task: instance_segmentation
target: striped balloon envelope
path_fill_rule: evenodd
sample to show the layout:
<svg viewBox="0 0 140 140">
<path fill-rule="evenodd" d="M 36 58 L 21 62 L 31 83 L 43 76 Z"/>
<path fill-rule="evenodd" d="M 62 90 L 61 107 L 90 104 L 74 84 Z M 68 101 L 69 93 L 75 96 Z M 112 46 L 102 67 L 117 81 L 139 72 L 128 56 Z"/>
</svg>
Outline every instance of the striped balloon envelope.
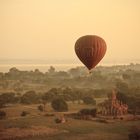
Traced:
<svg viewBox="0 0 140 140">
<path fill-rule="evenodd" d="M 76 54 L 83 64 L 90 70 L 96 66 L 101 60 L 104 56 L 106 52 L 107 48 L 106 43 L 102 38 L 96 35 L 85 35 L 87 36 L 83 36 L 78 39 L 75 44 L 75 50 Z"/>
</svg>

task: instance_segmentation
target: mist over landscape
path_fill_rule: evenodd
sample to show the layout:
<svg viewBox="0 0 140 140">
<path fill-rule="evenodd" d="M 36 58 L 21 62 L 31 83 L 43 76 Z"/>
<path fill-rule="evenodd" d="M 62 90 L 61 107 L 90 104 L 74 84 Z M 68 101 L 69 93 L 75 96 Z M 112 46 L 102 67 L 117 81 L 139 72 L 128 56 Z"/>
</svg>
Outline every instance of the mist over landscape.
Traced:
<svg viewBox="0 0 140 140">
<path fill-rule="evenodd" d="M 31 70 L 38 69 L 43 72 L 45 72 L 50 68 L 48 67 L 53 66 L 55 67 L 57 71 L 66 71 L 72 68 L 79 66 L 83 66 L 79 60 L 71 59 L 39 59 L 0 59 L 0 72 L 8 72 L 9 69 L 13 67 L 16 67 L 21 70 Z M 108 60 L 102 60 L 98 66 L 105 66 L 122 65 L 128 65 L 132 63 L 135 64 L 139 64 L 140 62 L 140 60 L 138 59 L 122 59 L 124 60 L 116 59 L 110 59 Z"/>
<path fill-rule="evenodd" d="M 140 38 L 140 0 L 134 0 L 67 0 L 0 0 L 0 140 L 140 140 Z"/>
</svg>

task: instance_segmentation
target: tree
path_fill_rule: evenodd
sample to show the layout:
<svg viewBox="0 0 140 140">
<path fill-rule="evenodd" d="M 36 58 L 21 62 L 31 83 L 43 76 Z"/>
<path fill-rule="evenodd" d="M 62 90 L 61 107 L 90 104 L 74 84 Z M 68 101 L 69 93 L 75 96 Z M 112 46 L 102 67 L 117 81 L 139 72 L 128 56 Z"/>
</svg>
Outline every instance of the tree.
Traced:
<svg viewBox="0 0 140 140">
<path fill-rule="evenodd" d="M 73 92 L 71 88 L 67 87 L 63 89 L 63 96 L 65 101 L 71 101 L 72 99 L 72 92 Z"/>
<path fill-rule="evenodd" d="M 129 74 L 125 73 L 123 74 L 122 75 L 123 79 L 126 80 L 130 80 L 131 76 Z"/>
<path fill-rule="evenodd" d="M 10 69 L 8 73 L 8 77 L 11 79 L 18 79 L 20 74 L 20 71 L 15 67 L 14 67 Z"/>
<path fill-rule="evenodd" d="M 0 72 L 0 80 L 3 80 L 4 76 L 4 73 L 2 72 Z"/>
<path fill-rule="evenodd" d="M 63 99 L 59 98 L 58 99 L 54 99 L 51 104 L 51 105 L 54 110 L 59 112 L 68 111 L 68 105 L 67 104 Z"/>
<path fill-rule="evenodd" d="M 72 77 L 79 77 L 81 75 L 80 72 L 80 68 L 78 67 L 74 68 L 71 68 L 69 71 L 69 72 Z"/>
<path fill-rule="evenodd" d="M 58 71 L 60 72 L 56 72 L 54 76 L 56 77 L 54 78 L 64 78 L 69 76 L 69 74 L 67 72 L 63 71 Z"/>
<path fill-rule="evenodd" d="M 18 98 L 14 95 L 16 94 L 12 92 L 6 92 L 8 93 L 4 93 L 0 95 L 0 107 L 3 107 L 7 104 L 13 103 L 17 103 L 18 102 Z"/>
<path fill-rule="evenodd" d="M 133 114 L 136 115 L 138 113 L 139 115 L 140 111 L 140 98 L 133 96 L 129 96 L 128 99 L 128 103 L 127 103 L 129 107 L 129 109 L 131 109 Z"/>
<path fill-rule="evenodd" d="M 55 68 L 53 66 L 50 66 L 49 70 L 48 68 L 48 72 L 51 74 L 54 74 L 55 72 Z"/>
<path fill-rule="evenodd" d="M 1 110 L 0 111 L 0 119 L 5 119 L 6 117 L 6 112 Z"/>
<path fill-rule="evenodd" d="M 116 84 L 116 86 L 117 90 L 121 92 L 126 93 L 129 91 L 128 86 L 128 84 L 124 82 L 120 81 L 119 80 Z"/>
<path fill-rule="evenodd" d="M 129 109 L 130 109 L 133 111 L 133 115 L 134 114 L 138 113 L 136 112 L 140 110 L 140 98 L 138 97 L 133 96 L 135 95 L 132 96 L 131 94 L 131 96 L 124 93 L 118 92 L 117 95 L 117 99 L 128 105 Z"/>
<path fill-rule="evenodd" d="M 21 98 L 21 103 L 27 104 L 38 103 L 39 101 L 39 97 L 36 93 L 35 91 L 29 91 L 25 93 Z"/>
<path fill-rule="evenodd" d="M 42 97 L 42 102 L 44 106 L 44 111 L 46 107 L 46 105 L 48 102 L 52 102 L 54 99 L 59 98 L 60 98 L 60 97 L 62 93 L 62 92 L 61 88 L 53 88 L 48 91 L 49 92 L 44 93 L 44 95 Z"/>
<path fill-rule="evenodd" d="M 54 98 L 58 97 L 59 92 L 57 88 L 53 88 L 51 89 L 43 95 L 42 100 L 46 102 L 51 102 Z"/>
<path fill-rule="evenodd" d="M 44 109 L 43 105 L 39 105 L 38 108 L 39 111 L 43 112 L 44 110 Z"/>
</svg>

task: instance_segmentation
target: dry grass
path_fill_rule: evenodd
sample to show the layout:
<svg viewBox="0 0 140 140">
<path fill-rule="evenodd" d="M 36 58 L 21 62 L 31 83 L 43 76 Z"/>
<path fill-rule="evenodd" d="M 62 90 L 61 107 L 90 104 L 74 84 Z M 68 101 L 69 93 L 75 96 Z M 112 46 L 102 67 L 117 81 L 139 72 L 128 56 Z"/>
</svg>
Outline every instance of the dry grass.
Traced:
<svg viewBox="0 0 140 140">
<path fill-rule="evenodd" d="M 57 130 L 59 129 L 50 128 L 43 126 L 32 126 L 28 128 L 15 128 L 1 129 L 0 132 L 0 140 L 5 140 L 21 138 L 32 137 L 45 135 L 48 136 L 53 135 L 64 132 L 65 131 Z"/>
<path fill-rule="evenodd" d="M 58 115 L 64 114 L 62 113 L 64 112 L 58 113 L 54 112 L 49 104 L 46 105 L 47 112 L 43 113 L 40 113 L 40 112 L 37 108 L 38 105 L 16 105 L 9 107 L 3 109 L 7 112 L 8 116 L 5 120 L 0 120 L 0 140 L 6 139 L 9 140 L 21 139 L 24 140 L 67 140 L 109 140 L 107 139 L 114 140 L 126 140 L 128 139 L 129 129 L 133 126 L 138 126 L 140 125 L 140 121 L 139 120 L 131 121 L 126 121 L 129 117 L 124 118 L 124 120 L 116 121 L 113 123 L 102 123 L 94 121 L 78 120 L 73 119 L 71 118 L 67 118 L 68 120 L 66 123 L 62 124 L 56 124 L 54 120 L 55 116 L 46 117 L 44 114 L 47 113 Z M 78 111 L 83 108 L 91 108 L 95 106 L 90 105 L 79 104 L 75 103 L 69 102 L 69 112 L 74 112 Z M 24 117 L 19 116 L 23 110 L 29 112 L 30 112 L 30 114 Z M 70 133 L 61 133 L 65 130 Z M 99 102 L 102 100 L 98 101 Z"/>
<path fill-rule="evenodd" d="M 42 114 L 38 109 L 38 105 L 40 104 L 27 105 L 18 104 L 14 105 L 1 109 L 4 110 L 6 112 L 7 116 L 7 118 L 11 119 L 12 118 L 17 118 L 22 116 L 20 116 L 22 112 L 22 111 L 26 111 L 29 112 L 30 117 L 31 116 L 36 116 Z M 93 105 L 89 105 L 74 103 L 74 104 L 71 102 L 68 103 L 69 108 L 69 112 L 77 112 L 81 109 L 86 108 L 91 108 L 95 107 Z M 46 104 L 45 111 L 46 109 L 45 113 L 55 113 L 53 114 L 57 113 L 52 109 L 51 104 Z"/>
<path fill-rule="evenodd" d="M 22 111 L 26 111 L 33 115 L 37 115 L 39 112 L 37 109 L 37 105 L 24 105 L 18 104 L 8 107 L 2 109 L 6 112 L 7 116 L 7 118 L 11 118 L 20 117 L 20 116 L 22 112 Z"/>
</svg>

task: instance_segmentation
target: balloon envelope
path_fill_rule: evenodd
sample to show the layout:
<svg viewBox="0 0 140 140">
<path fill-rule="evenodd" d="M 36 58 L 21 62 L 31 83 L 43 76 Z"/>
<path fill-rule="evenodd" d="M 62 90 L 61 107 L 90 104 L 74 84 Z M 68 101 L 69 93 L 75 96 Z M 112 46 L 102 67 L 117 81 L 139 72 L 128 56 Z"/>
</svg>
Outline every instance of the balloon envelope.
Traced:
<svg viewBox="0 0 140 140">
<path fill-rule="evenodd" d="M 106 47 L 106 43 L 101 37 L 94 35 L 85 35 L 87 36 L 83 36 L 78 39 L 75 44 L 75 51 L 78 57 L 86 67 L 90 70 L 96 66 L 101 60 L 104 56 L 106 52 L 107 46 Z"/>
</svg>

